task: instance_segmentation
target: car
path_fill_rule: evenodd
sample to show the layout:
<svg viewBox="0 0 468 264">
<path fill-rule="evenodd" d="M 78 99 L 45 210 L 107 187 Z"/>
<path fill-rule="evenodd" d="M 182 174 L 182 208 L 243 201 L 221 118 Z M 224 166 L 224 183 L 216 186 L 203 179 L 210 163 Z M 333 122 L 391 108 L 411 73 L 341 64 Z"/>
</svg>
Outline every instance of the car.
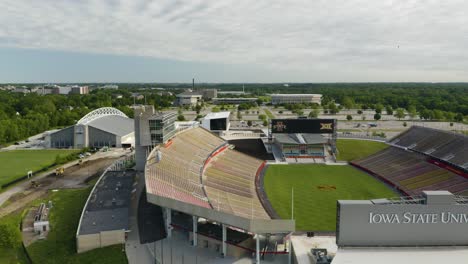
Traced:
<svg viewBox="0 0 468 264">
<path fill-rule="evenodd" d="M 79 154 L 79 158 L 81 159 L 85 157 L 83 154 Z"/>
</svg>

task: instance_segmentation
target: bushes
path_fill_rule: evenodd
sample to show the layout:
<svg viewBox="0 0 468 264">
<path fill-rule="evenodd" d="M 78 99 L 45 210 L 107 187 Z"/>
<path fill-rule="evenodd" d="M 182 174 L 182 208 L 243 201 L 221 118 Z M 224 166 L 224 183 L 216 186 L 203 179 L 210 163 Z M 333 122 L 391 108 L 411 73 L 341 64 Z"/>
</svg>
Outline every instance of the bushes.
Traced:
<svg viewBox="0 0 468 264">
<path fill-rule="evenodd" d="M 16 247 L 20 242 L 21 244 L 21 235 L 18 228 L 14 225 L 9 223 L 4 223 L 0 224 L 0 247 L 8 248 L 12 248 Z"/>
<path fill-rule="evenodd" d="M 56 156 L 54 165 L 58 165 L 67 163 L 68 162 L 75 160 L 79 158 L 79 154 L 77 153 L 72 153 L 65 156 L 62 156 L 58 154 Z"/>
</svg>

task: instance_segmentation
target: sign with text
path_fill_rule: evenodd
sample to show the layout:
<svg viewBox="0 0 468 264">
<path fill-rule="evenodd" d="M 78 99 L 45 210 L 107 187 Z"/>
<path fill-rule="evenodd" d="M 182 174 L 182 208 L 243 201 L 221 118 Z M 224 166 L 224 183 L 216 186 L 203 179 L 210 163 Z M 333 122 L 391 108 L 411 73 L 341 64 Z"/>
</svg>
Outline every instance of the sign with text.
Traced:
<svg viewBox="0 0 468 264">
<path fill-rule="evenodd" d="M 272 125 L 272 133 L 299 133 L 322 134 L 330 134 L 334 132 L 335 128 L 335 119 L 272 119 L 271 123 Z"/>
<path fill-rule="evenodd" d="M 359 201 L 355 203 L 348 201 L 344 202 L 338 201 L 337 226 L 337 245 L 342 246 L 461 246 L 468 246 L 468 204 L 381 204 L 374 204 L 369 201 Z"/>
</svg>

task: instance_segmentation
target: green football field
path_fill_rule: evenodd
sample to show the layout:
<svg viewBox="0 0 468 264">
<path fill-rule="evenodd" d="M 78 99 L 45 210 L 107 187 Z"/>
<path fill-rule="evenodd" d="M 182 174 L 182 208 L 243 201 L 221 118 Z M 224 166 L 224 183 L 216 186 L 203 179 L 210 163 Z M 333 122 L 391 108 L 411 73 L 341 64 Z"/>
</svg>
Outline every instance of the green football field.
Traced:
<svg viewBox="0 0 468 264">
<path fill-rule="evenodd" d="M 16 150 L 10 151 L 0 152 L 0 185 L 2 185 L 20 177 L 27 175 L 27 171 L 36 171 L 53 164 L 57 155 L 65 156 L 69 154 L 78 151 L 76 150 Z"/>
<path fill-rule="evenodd" d="M 337 144 L 338 152 L 337 159 L 340 161 L 350 161 L 366 157 L 388 147 L 389 146 L 382 142 L 371 141 L 367 140 L 343 139 L 338 139 Z"/>
<path fill-rule="evenodd" d="M 300 164 L 292 164 L 290 165 L 270 165 L 267 169 L 264 181 L 264 185 L 268 198 L 276 212 L 284 219 L 291 219 L 291 193 L 294 188 L 294 218 L 296 221 L 296 230 L 301 231 L 334 231 L 336 228 L 336 206 L 337 200 L 344 199 L 353 199 L 357 200 L 364 199 L 386 198 L 399 196 L 395 192 L 381 182 L 369 175 L 351 166 L 346 165 L 342 166 L 334 165 Z"/>
</svg>

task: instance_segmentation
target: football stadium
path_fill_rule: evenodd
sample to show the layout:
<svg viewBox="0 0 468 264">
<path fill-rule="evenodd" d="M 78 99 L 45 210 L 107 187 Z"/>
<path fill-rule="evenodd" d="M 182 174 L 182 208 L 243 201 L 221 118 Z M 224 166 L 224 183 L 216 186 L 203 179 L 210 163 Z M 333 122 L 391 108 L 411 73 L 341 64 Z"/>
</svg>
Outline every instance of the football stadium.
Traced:
<svg viewBox="0 0 468 264">
<path fill-rule="evenodd" d="M 166 237 L 171 237 L 174 232 L 182 232 L 190 245 L 216 251 L 222 256 L 247 257 L 254 256 L 255 261 L 294 261 L 302 264 L 300 256 L 329 263 L 336 256 L 334 263 L 363 263 L 351 258 L 338 257 L 349 255 L 355 246 L 364 247 L 359 254 L 371 256 L 377 247 L 382 255 L 404 254 L 393 250 L 391 246 L 404 246 L 411 256 L 415 247 L 424 246 L 427 252 L 438 251 L 443 257 L 447 245 L 468 246 L 467 221 L 468 190 L 467 135 L 414 126 L 387 142 L 381 150 L 348 163 L 336 159 L 341 150 L 337 148 L 336 120 L 307 119 L 299 120 L 273 120 L 265 138 L 226 140 L 202 127 L 193 127 L 170 131 L 165 128 L 174 126 L 168 121 L 158 130 L 150 130 L 148 120 L 165 115 L 143 105 L 135 114 L 136 164 L 144 168 L 147 203 L 162 207 L 162 215 Z M 312 239 L 324 236 L 333 238 L 334 250 L 314 251 L 306 250 L 293 238 L 298 234 L 305 234 Z M 437 232 L 417 219 L 417 214 L 433 214 L 432 224 L 442 226 Z M 142 146 L 141 142 L 151 142 L 152 134 L 164 131 L 172 135 L 161 142 Z M 415 230 L 414 239 L 405 240 L 391 239 L 392 234 L 391 230 L 403 233 Z M 378 236 L 367 235 L 360 239 L 358 233 L 375 228 L 379 229 Z M 404 227 L 390 226 L 411 216 L 416 217 Z M 467 253 L 466 248 L 451 254 L 454 258 Z M 371 219 L 364 223 L 353 223 L 367 215 Z M 434 239 L 434 232 L 439 233 L 441 240 Z M 373 221 L 382 225 L 368 227 Z M 360 141 L 360 144 L 371 144 L 376 142 Z M 368 263 L 377 263 L 370 256 Z M 441 230 L 447 230 L 446 235 L 440 235 Z"/>
</svg>

